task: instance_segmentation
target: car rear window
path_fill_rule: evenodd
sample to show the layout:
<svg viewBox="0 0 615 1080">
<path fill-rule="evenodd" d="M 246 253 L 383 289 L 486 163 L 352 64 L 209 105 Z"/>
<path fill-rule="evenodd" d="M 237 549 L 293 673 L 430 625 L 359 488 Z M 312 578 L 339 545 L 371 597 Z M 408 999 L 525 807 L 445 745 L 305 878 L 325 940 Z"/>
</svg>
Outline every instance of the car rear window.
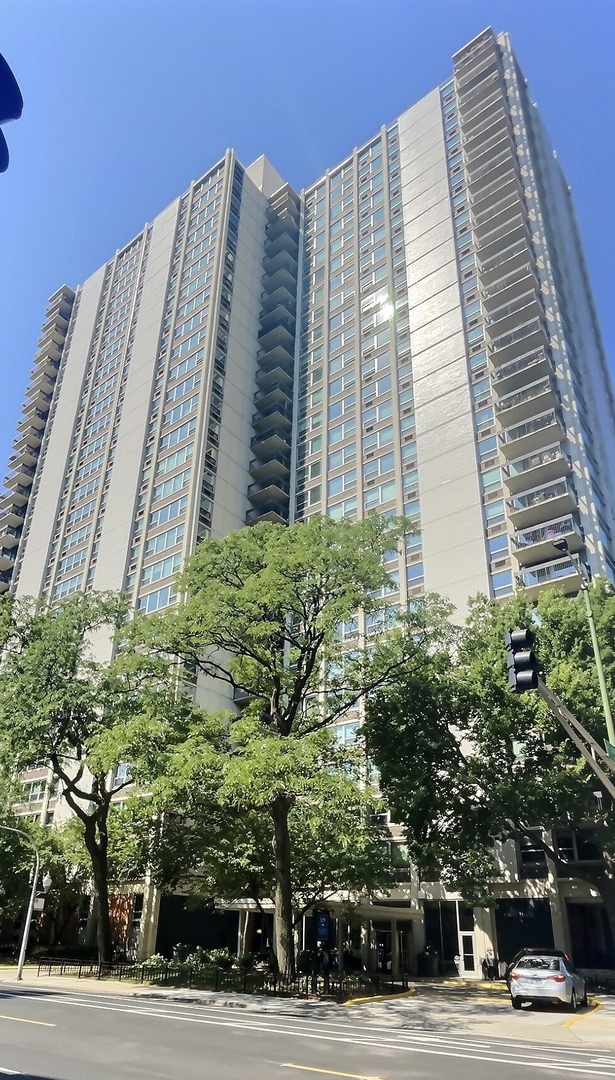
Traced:
<svg viewBox="0 0 615 1080">
<path fill-rule="evenodd" d="M 559 971 L 560 967 L 560 962 L 559 958 L 536 956 L 530 956 L 520 959 L 516 966 L 519 969 L 530 969 L 546 971 Z"/>
</svg>

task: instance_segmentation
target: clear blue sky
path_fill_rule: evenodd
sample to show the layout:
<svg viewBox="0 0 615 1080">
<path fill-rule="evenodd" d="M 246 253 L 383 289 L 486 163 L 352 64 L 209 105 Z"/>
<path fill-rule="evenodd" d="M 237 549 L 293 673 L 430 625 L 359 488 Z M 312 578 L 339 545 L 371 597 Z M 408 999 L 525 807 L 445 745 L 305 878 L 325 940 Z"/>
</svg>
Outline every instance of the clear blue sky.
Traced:
<svg viewBox="0 0 615 1080">
<path fill-rule="evenodd" d="M 0 358 L 2 366 L 2 405 L 0 433 L 0 481 L 3 477 L 48 296 L 61 284 L 78 285 L 233 145 L 245 165 L 264 152 L 296 189 L 306 185 L 452 73 L 451 55 L 487 25 L 507 30 L 571 183 L 609 357 L 615 360 L 615 198 L 615 80 L 615 0 L 1 0 L 0 47 L 19 80 L 25 100 L 23 119 L 5 127 L 11 154 L 10 170 L 0 177 Z"/>
</svg>

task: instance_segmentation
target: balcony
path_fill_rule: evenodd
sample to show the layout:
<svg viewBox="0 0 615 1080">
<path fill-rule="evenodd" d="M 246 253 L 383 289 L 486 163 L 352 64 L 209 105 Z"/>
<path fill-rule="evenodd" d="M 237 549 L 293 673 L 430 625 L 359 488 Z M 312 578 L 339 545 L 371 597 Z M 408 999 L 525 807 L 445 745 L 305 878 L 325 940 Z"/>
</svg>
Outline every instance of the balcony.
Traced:
<svg viewBox="0 0 615 1080">
<path fill-rule="evenodd" d="M 262 310 L 260 316 L 261 333 L 264 335 L 278 326 L 284 326 L 294 337 L 295 329 L 295 315 L 294 311 L 289 311 L 287 307 L 278 303 L 276 306 L 269 311 Z"/>
<path fill-rule="evenodd" d="M 556 584 L 567 594 L 573 594 L 578 592 L 580 584 L 580 579 L 576 569 L 568 557 L 551 561 L 525 568 L 517 576 L 518 584 L 523 586 L 530 597 L 536 596 L 544 586 Z"/>
<path fill-rule="evenodd" d="M 29 445 L 27 442 L 23 447 L 20 452 L 13 453 L 10 457 L 8 462 L 9 468 L 15 470 L 24 465 L 32 467 L 36 465 L 40 451 L 40 447 Z"/>
<path fill-rule="evenodd" d="M 537 291 L 532 288 L 512 298 L 506 298 L 497 308 L 487 315 L 486 322 L 488 335 L 491 340 L 498 339 L 517 328 L 520 322 L 526 324 L 533 318 L 544 318 L 544 310 Z"/>
<path fill-rule="evenodd" d="M 12 495 L 10 496 L 4 496 L 0 501 L 0 505 L 4 512 L 2 516 L 3 527 L 10 526 L 16 527 L 20 525 L 25 517 L 26 509 L 25 505 L 16 505 L 13 501 Z"/>
<path fill-rule="evenodd" d="M 267 479 L 284 479 L 290 476 L 290 460 L 289 456 L 277 455 L 273 455 L 264 460 L 257 458 L 251 460 L 249 467 L 249 471 L 252 478 L 256 481 L 264 482 Z"/>
<path fill-rule="evenodd" d="M 279 367 L 292 378 L 294 369 L 293 351 L 279 344 L 277 344 L 268 349 L 263 348 L 257 357 L 257 363 L 259 367 L 257 374 L 257 380 L 263 376 L 271 373 L 274 369 Z"/>
<path fill-rule="evenodd" d="M 496 415 L 504 428 L 519 424 L 525 420 L 542 413 L 561 404 L 559 394 L 552 379 L 548 377 L 523 388 L 496 401 Z"/>
<path fill-rule="evenodd" d="M 575 490 L 566 477 L 550 484 L 510 497 L 506 500 L 506 504 L 509 516 L 514 525 L 516 530 L 524 530 L 539 523 L 544 523 L 545 517 L 550 518 L 573 512 L 577 507 L 577 498 Z"/>
<path fill-rule="evenodd" d="M 573 516 L 567 516 L 553 520 L 541 526 L 517 532 L 512 538 L 514 553 L 518 562 L 523 566 L 547 561 L 554 554 L 553 541 L 563 537 L 567 540 L 570 552 L 579 552 L 584 546 L 584 537 Z"/>
<path fill-rule="evenodd" d="M 528 263 L 531 254 L 525 239 L 511 244 L 494 253 L 487 258 L 481 259 L 481 279 L 483 286 L 486 291 L 501 282 L 504 278 L 508 277 Z"/>
<path fill-rule="evenodd" d="M 278 479 L 271 478 L 271 479 L 249 485 L 247 493 L 250 501 L 254 506 L 261 505 L 268 502 L 273 502 L 281 504 L 288 500 L 290 486 L 287 481 Z"/>
<path fill-rule="evenodd" d="M 263 396 L 268 392 L 271 387 L 278 387 L 283 388 L 288 397 L 292 397 L 293 387 L 293 379 L 292 372 L 285 368 L 277 366 L 267 369 L 259 368 L 256 375 L 256 382 L 259 389 L 255 399 L 256 401 L 260 392 Z"/>
<path fill-rule="evenodd" d="M 264 457 L 269 454 L 284 454 L 284 452 L 289 450 L 289 440 L 290 436 L 289 432 L 278 428 L 270 428 L 256 434 L 252 437 L 250 445 L 254 453 L 260 457 Z"/>
<path fill-rule="evenodd" d="M 259 346 L 264 352 L 268 352 L 279 346 L 285 350 L 287 354 L 293 355 L 294 349 L 294 332 L 292 332 L 286 327 L 281 324 L 269 329 L 265 328 L 259 332 L 258 337 Z"/>
<path fill-rule="evenodd" d="M 259 409 L 259 411 L 253 414 L 251 422 L 253 428 L 257 433 L 265 428 L 273 426 L 277 428 L 284 428 L 289 430 L 292 425 L 293 412 L 291 403 L 286 398 L 281 401 L 277 401 L 266 408 Z"/>
<path fill-rule="evenodd" d="M 5 571 L 0 571 L 0 595 L 1 595 L 9 590 L 12 574 L 12 570 L 7 570 Z"/>
<path fill-rule="evenodd" d="M 263 262 L 263 269 L 265 274 L 271 279 L 275 279 L 278 272 L 283 271 L 290 275 L 294 283 L 297 271 L 297 255 L 283 248 L 271 256 L 266 255 Z"/>
<path fill-rule="evenodd" d="M 524 212 L 519 212 L 513 217 L 509 217 L 495 229 L 487 233 L 477 245 L 478 255 L 481 264 L 490 262 L 490 260 L 513 245 L 519 243 L 526 243 L 526 261 L 530 252 L 531 234 Z"/>
<path fill-rule="evenodd" d="M 516 170 L 512 164 L 509 171 L 486 183 L 473 185 L 471 195 L 471 200 L 476 222 L 481 221 L 489 216 L 490 212 L 499 204 L 501 200 L 514 193 L 517 197 L 521 199 L 522 191 Z"/>
<path fill-rule="evenodd" d="M 546 326 L 540 318 L 535 318 L 523 325 L 490 341 L 489 348 L 489 353 L 492 364 L 497 367 L 515 360 L 531 351 L 541 348 L 546 349 L 550 343 Z"/>
<path fill-rule="evenodd" d="M 292 265 L 292 261 L 287 264 L 278 266 L 274 269 L 269 268 L 266 281 L 267 293 L 272 295 L 279 289 L 284 288 L 294 296 L 297 286 L 296 279 L 297 267 Z"/>
<path fill-rule="evenodd" d="M 28 428 L 21 435 L 14 439 L 12 446 L 17 453 L 36 454 L 37 458 L 40 451 L 40 447 L 42 439 L 42 432 L 38 430 Z"/>
<path fill-rule="evenodd" d="M 266 226 L 266 240 L 272 242 L 282 235 L 287 235 L 297 244 L 299 237 L 299 228 L 297 219 L 289 214 L 275 214 L 275 217 L 270 217 Z"/>
<path fill-rule="evenodd" d="M 266 242 L 266 259 L 273 260 L 281 253 L 289 254 L 296 263 L 298 256 L 298 233 L 294 229 L 295 235 L 291 235 L 288 229 L 281 229 L 276 235 L 272 232 L 268 232 Z"/>
<path fill-rule="evenodd" d="M 511 167 L 516 165 L 516 159 L 511 152 L 511 148 L 507 144 L 502 151 L 492 157 L 488 156 L 486 160 L 482 158 L 466 169 L 470 186 L 470 191 L 474 191 L 474 186 L 481 187 L 496 182 L 510 171 Z"/>
<path fill-rule="evenodd" d="M 474 232 L 481 245 L 489 235 L 506 226 L 519 212 L 521 203 L 517 191 L 513 188 L 485 211 L 478 213 L 474 207 Z"/>
<path fill-rule="evenodd" d="M 503 478 L 510 494 L 515 494 L 560 478 L 564 477 L 572 472 L 572 461 L 564 452 L 560 444 L 556 444 L 529 456 L 518 459 L 503 467 L 502 472 Z"/>
<path fill-rule="evenodd" d="M 25 485 L 17 483 L 11 487 L 10 500 L 17 506 L 23 506 L 28 502 L 31 492 L 31 485 Z"/>
<path fill-rule="evenodd" d="M 280 286 L 271 292 L 266 290 L 261 293 L 261 300 L 262 308 L 265 313 L 270 313 L 279 306 L 294 317 L 296 313 L 296 299 L 295 295 L 290 289 L 285 286 Z"/>
<path fill-rule="evenodd" d="M 548 352 L 541 348 L 492 370 L 492 384 L 501 398 L 527 385 L 528 378 L 535 382 L 541 379 L 555 374 L 555 366 Z"/>
<path fill-rule="evenodd" d="M 21 528 L 7 524 L 4 515 L 0 521 L 0 544 L 5 548 L 15 547 L 18 545 L 21 535 Z"/>
<path fill-rule="evenodd" d="M 7 488 L 15 488 L 16 485 L 27 486 L 30 484 L 35 475 L 35 469 L 21 461 L 19 464 L 15 465 L 13 474 L 5 479 L 5 484 Z"/>
<path fill-rule="evenodd" d="M 33 412 L 29 412 L 21 418 L 17 426 L 18 430 L 25 431 L 33 428 L 40 431 L 44 430 L 48 416 L 48 411 L 43 411 L 37 408 Z"/>
<path fill-rule="evenodd" d="M 553 409 L 544 414 L 515 427 L 511 427 L 500 433 L 500 448 L 505 457 L 512 460 L 530 455 L 537 451 L 557 442 L 561 442 L 566 433 L 563 418 L 558 410 Z"/>
<path fill-rule="evenodd" d="M 264 410 L 275 403 L 288 404 L 292 401 L 292 384 L 287 377 L 285 381 L 271 379 L 265 389 L 258 390 L 254 398 L 254 404 L 259 407 L 259 411 Z"/>
<path fill-rule="evenodd" d="M 12 569 L 15 560 L 16 552 L 15 548 L 0 547 L 0 571 Z"/>
<path fill-rule="evenodd" d="M 263 504 L 248 511 L 246 515 L 246 525 L 252 525 L 259 521 L 268 521 L 276 523 L 287 524 L 289 516 L 288 504 L 285 506 L 279 502 L 273 501 Z"/>
</svg>

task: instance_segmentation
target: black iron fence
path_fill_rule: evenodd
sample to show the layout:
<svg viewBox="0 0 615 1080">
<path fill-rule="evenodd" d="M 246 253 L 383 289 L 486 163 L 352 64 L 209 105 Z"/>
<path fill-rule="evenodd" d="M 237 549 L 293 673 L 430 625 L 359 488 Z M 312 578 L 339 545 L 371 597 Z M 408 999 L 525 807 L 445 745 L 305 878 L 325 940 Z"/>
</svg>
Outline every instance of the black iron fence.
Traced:
<svg viewBox="0 0 615 1080">
<path fill-rule="evenodd" d="M 41 957 L 38 963 L 38 976 L 55 974 L 75 976 L 80 979 L 85 978 L 103 979 L 109 977 L 165 987 L 175 986 L 184 988 L 252 994 L 263 994 L 299 997 L 317 996 L 345 1000 L 350 997 L 402 992 L 408 988 L 408 976 L 404 974 L 395 980 L 390 975 L 374 976 L 354 973 L 342 974 L 332 971 L 326 975 L 301 974 L 289 977 L 262 970 L 234 969 L 177 964 L 151 965 L 147 963 L 102 963 L 54 957 Z"/>
</svg>

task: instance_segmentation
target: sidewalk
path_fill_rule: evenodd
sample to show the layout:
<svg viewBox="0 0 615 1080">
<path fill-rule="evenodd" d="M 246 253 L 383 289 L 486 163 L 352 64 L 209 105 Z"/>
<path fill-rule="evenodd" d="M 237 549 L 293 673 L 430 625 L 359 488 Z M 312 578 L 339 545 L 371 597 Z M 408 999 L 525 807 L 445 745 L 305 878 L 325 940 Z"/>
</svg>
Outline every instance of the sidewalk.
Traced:
<svg viewBox="0 0 615 1080">
<path fill-rule="evenodd" d="M 0 965 L 0 985 L 9 984 L 33 989 L 102 994 L 118 994 L 124 996 L 151 997 L 205 1004 L 227 1005 L 246 1008 L 247 1002 L 254 1001 L 261 1003 L 289 1003 L 309 1005 L 328 1003 L 334 1004 L 332 999 L 315 996 L 309 999 L 287 998 L 264 994 L 258 995 L 161 986 L 124 979 L 84 977 L 80 978 L 70 975 L 37 975 L 37 966 L 25 966 L 22 984 L 15 980 L 15 965 Z M 475 998 L 483 995 L 508 998 L 508 992 L 503 982 L 496 982 L 442 978 L 438 979 L 413 979 L 409 981 L 407 990 L 394 990 L 380 994 L 367 988 L 363 994 L 346 1002 L 368 1003 L 407 997 L 424 993 L 442 995 L 448 998 Z"/>
<path fill-rule="evenodd" d="M 267 1013 L 324 1020 L 347 1021 L 394 1028 L 410 1027 L 414 1030 L 460 1032 L 496 1039 L 516 1039 L 544 1044 L 593 1047 L 615 1053 L 615 998 L 591 998 L 591 1007 L 573 1015 L 557 1010 L 524 1010 L 521 1014 L 510 1009 L 507 991 L 503 985 L 455 980 L 415 981 L 404 994 L 356 999 L 342 1004 L 326 999 L 304 999 L 150 986 L 114 979 L 77 978 L 73 976 L 37 976 L 37 967 L 25 968 L 23 982 L 15 980 L 15 967 L 2 967 L 0 971 L 0 993 L 22 992 L 55 995 L 88 994 L 100 999 L 120 997 L 147 1008 L 148 1004 L 193 1005 L 238 1009 L 252 1013 Z"/>
</svg>

